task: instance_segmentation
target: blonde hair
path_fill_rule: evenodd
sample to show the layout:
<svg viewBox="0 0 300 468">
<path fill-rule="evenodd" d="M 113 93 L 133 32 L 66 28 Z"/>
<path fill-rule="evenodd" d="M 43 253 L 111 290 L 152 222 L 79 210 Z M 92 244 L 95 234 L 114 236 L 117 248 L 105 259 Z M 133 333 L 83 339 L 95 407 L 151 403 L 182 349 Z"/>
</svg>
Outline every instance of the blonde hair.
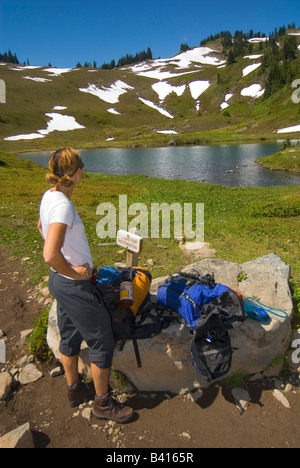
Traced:
<svg viewBox="0 0 300 468">
<path fill-rule="evenodd" d="M 71 148 L 63 148 L 56 151 L 51 154 L 49 162 L 49 166 L 50 172 L 47 174 L 46 179 L 50 184 L 55 185 L 58 183 L 67 188 L 72 186 L 74 182 L 72 178 L 76 172 L 82 165 L 82 160 L 78 152 Z"/>
</svg>

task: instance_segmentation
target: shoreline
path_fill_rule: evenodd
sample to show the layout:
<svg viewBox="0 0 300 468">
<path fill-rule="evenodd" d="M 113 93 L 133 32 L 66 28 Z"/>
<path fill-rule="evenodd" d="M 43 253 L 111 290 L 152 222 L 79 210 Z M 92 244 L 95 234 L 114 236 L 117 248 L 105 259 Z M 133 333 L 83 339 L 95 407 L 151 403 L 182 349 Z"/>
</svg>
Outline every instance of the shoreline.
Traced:
<svg viewBox="0 0 300 468">
<path fill-rule="evenodd" d="M 278 152 L 268 156 L 257 158 L 256 157 L 255 162 L 261 165 L 267 169 L 274 171 L 283 171 L 295 174 L 300 174 L 300 146 L 289 146 L 282 149 Z"/>
</svg>

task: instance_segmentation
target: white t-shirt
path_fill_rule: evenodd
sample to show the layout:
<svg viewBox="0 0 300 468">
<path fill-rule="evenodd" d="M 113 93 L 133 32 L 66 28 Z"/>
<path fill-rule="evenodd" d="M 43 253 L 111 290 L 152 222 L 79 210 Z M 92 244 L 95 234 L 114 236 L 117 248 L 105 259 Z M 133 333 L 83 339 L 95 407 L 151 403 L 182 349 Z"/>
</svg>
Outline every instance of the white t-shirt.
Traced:
<svg viewBox="0 0 300 468">
<path fill-rule="evenodd" d="M 49 226 L 53 223 L 61 223 L 67 225 L 67 227 L 64 242 L 61 251 L 66 260 L 73 266 L 76 267 L 88 263 L 91 269 L 93 267 L 93 263 L 91 254 L 83 223 L 82 222 L 72 201 L 65 195 L 61 192 L 50 189 L 43 196 L 40 206 L 40 216 L 43 235 L 45 240 Z"/>
</svg>

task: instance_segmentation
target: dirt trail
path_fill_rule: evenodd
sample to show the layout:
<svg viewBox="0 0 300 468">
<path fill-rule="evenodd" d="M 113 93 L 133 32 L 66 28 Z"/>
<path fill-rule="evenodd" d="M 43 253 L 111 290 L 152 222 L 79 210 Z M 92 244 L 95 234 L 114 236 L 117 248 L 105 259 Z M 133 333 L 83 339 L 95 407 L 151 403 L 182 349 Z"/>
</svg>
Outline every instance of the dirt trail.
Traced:
<svg viewBox="0 0 300 468">
<path fill-rule="evenodd" d="M 66 386 L 64 374 L 54 378 L 49 376 L 49 371 L 56 366 L 55 362 L 50 365 L 35 363 L 43 373 L 43 378 L 33 383 L 23 386 L 17 385 L 6 401 L 0 401 L 0 436 L 29 421 L 33 432 L 35 446 L 45 448 L 103 448 L 112 449 L 121 448 L 134 449 L 141 448 L 164 449 L 174 448 L 180 450 L 213 447 L 300 447 L 299 415 L 300 411 L 300 389 L 294 385 L 285 395 L 292 408 L 285 408 L 273 395 L 274 386 L 280 383 L 274 379 L 258 383 L 248 383 L 247 389 L 251 397 L 251 402 L 243 413 L 236 405 L 229 388 L 217 385 L 209 387 L 197 402 L 192 401 L 189 396 L 177 396 L 161 393 L 147 393 L 129 394 L 127 403 L 135 409 L 137 415 L 130 424 L 122 425 L 98 420 L 93 417 L 89 418 L 91 406 L 87 404 L 80 408 L 71 409 L 66 403 Z M 0 370 L 14 367 L 16 362 L 24 355 L 29 355 L 29 351 L 24 344 L 20 344 L 20 332 L 33 327 L 35 319 L 43 308 L 35 289 L 29 286 L 19 267 L 19 262 L 10 258 L 0 246 L 1 261 L 0 284 L 1 301 L 0 306 L 0 328 L 7 334 L 7 365 L 0 364 Z"/>
</svg>

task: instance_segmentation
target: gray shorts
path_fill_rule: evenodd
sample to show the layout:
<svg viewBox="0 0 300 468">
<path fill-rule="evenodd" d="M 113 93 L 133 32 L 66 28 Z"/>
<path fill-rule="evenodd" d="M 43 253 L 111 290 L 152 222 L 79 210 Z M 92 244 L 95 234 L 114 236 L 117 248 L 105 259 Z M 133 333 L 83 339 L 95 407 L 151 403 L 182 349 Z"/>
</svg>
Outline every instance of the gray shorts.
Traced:
<svg viewBox="0 0 300 468">
<path fill-rule="evenodd" d="M 59 349 L 62 354 L 70 357 L 79 354 L 82 341 L 85 340 L 89 348 L 90 360 L 98 367 L 102 369 L 111 367 L 115 343 L 111 325 L 111 321 L 109 313 L 103 304 L 100 295 L 95 287 L 91 284 L 91 280 L 80 281 L 68 279 L 51 270 L 49 278 L 49 291 L 57 301 L 57 308 L 58 324 L 61 336 L 60 348 Z"/>
</svg>

